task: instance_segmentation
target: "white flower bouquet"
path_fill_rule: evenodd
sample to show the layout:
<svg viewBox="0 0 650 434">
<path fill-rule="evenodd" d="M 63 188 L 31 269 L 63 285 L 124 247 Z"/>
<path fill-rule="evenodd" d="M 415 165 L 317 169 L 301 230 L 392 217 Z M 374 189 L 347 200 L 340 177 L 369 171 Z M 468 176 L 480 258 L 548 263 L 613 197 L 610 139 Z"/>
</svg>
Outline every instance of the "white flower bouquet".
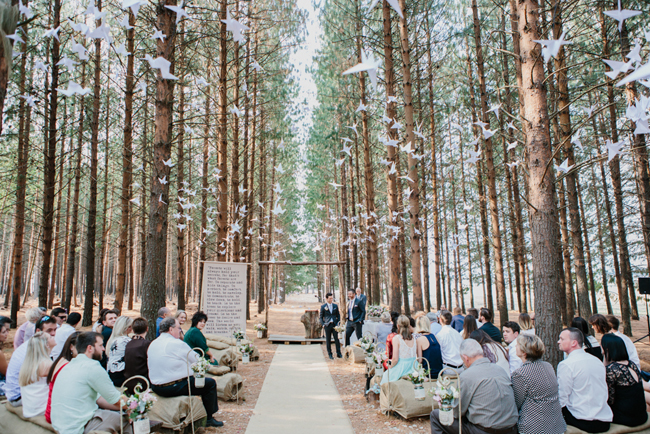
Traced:
<svg viewBox="0 0 650 434">
<path fill-rule="evenodd" d="M 451 405 L 453 401 L 459 397 L 459 392 L 457 388 L 450 385 L 446 386 L 442 385 L 438 382 L 435 388 L 432 388 L 429 393 L 440 405 Z"/>
<path fill-rule="evenodd" d="M 245 335 L 243 331 L 239 330 L 235 330 L 233 333 L 233 337 L 237 340 L 243 340 L 245 337 Z"/>
<path fill-rule="evenodd" d="M 387 309 L 381 306 L 377 305 L 372 305 L 367 307 L 367 313 L 368 317 L 380 317 L 383 313 L 387 311 Z"/>
<path fill-rule="evenodd" d="M 417 385 L 421 384 L 428 378 L 429 374 L 429 370 L 425 370 L 422 365 L 418 363 L 418 367 L 408 374 L 408 378 L 413 384 Z"/>
<path fill-rule="evenodd" d="M 210 362 L 206 359 L 204 357 L 200 357 L 199 360 L 190 366 L 193 372 L 198 376 L 204 376 L 206 371 L 208 370 L 210 366 Z"/>
<path fill-rule="evenodd" d="M 382 363 L 388 359 L 387 355 L 385 353 L 381 352 L 374 351 L 372 354 L 373 363 L 377 366 L 381 365 Z"/>
<path fill-rule="evenodd" d="M 343 325 L 338 325 L 334 327 L 334 330 L 338 333 L 343 333 L 345 330 L 345 326 Z"/>
<path fill-rule="evenodd" d="M 366 354 L 367 357 L 370 357 L 375 350 L 376 349 L 376 345 L 372 340 L 372 338 L 367 336 L 363 336 L 359 341 L 359 346 L 363 349 Z"/>
<path fill-rule="evenodd" d="M 267 330 L 267 328 L 265 324 L 261 323 L 254 325 L 254 330 L 257 331 L 263 331 Z"/>
<path fill-rule="evenodd" d="M 248 354 L 249 356 L 253 354 L 254 350 L 254 348 L 252 344 L 248 343 L 245 344 L 238 347 L 239 351 L 243 354 Z"/>
<path fill-rule="evenodd" d="M 128 397 L 126 403 L 126 411 L 130 420 L 135 421 L 144 418 L 151 409 L 157 400 L 155 396 L 151 394 L 150 390 L 140 391 L 136 387 L 134 394 Z"/>
</svg>

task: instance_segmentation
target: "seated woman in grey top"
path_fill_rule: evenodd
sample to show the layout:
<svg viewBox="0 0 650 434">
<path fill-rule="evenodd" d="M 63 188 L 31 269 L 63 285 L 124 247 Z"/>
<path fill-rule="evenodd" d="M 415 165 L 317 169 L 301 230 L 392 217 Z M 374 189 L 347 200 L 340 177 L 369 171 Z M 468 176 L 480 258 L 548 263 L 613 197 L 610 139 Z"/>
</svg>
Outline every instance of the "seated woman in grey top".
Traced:
<svg viewBox="0 0 650 434">
<path fill-rule="evenodd" d="M 391 332 L 393 325 L 391 321 L 391 317 L 389 312 L 385 312 L 380 316 L 381 322 L 377 329 L 377 339 L 378 343 L 386 344 L 387 337 Z"/>
</svg>

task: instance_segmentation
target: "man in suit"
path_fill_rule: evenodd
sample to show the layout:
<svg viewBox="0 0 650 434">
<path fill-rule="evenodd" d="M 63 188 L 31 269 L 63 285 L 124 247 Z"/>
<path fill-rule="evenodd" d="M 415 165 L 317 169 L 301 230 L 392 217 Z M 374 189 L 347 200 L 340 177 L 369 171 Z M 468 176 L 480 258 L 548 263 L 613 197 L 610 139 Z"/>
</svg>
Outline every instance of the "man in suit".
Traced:
<svg viewBox="0 0 650 434">
<path fill-rule="evenodd" d="M 337 334 L 334 328 L 340 321 L 340 313 L 337 304 L 333 303 L 333 293 L 326 293 L 326 303 L 321 306 L 320 313 L 320 319 L 321 323 L 324 328 L 326 337 L 326 347 L 330 359 L 333 359 L 331 348 L 332 333 L 334 333 L 334 341 L 338 358 L 342 358 L 340 347 L 340 342 Z"/>
<path fill-rule="evenodd" d="M 364 319 L 365 317 L 365 306 L 367 306 L 367 299 L 366 295 L 362 294 L 361 290 L 358 286 L 356 289 L 356 298 L 364 303 Z"/>
<path fill-rule="evenodd" d="M 362 335 L 362 327 L 365 317 L 365 300 L 357 298 L 354 290 L 350 289 L 348 291 L 347 315 L 347 319 L 345 341 L 346 346 L 350 345 L 350 337 L 354 330 L 356 333 L 357 339 L 361 339 Z"/>
<path fill-rule="evenodd" d="M 502 339 L 502 335 L 500 330 L 491 322 L 493 317 L 492 313 L 489 309 L 485 308 L 481 308 L 479 315 L 479 322 L 483 325 L 479 328 L 486 333 L 497 343 L 501 343 Z"/>
</svg>

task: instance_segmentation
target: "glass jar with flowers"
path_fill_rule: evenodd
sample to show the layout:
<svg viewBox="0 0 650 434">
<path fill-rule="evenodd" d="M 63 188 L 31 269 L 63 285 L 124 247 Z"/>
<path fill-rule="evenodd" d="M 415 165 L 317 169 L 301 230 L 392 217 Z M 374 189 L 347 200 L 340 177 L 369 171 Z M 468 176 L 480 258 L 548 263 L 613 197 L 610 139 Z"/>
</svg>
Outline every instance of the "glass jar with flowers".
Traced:
<svg viewBox="0 0 650 434">
<path fill-rule="evenodd" d="M 262 323 L 261 323 L 254 325 L 254 329 L 257 333 L 257 337 L 259 338 L 263 338 L 264 333 L 267 329 L 266 325 Z"/>
<path fill-rule="evenodd" d="M 439 378 L 435 387 L 431 389 L 430 393 L 435 401 L 437 401 L 439 408 L 439 412 L 440 422 L 444 425 L 449 426 L 454 422 L 453 409 L 453 402 L 459 398 L 459 390 L 453 385 L 449 377 L 445 377 L 443 378 Z"/>
<path fill-rule="evenodd" d="M 254 348 L 250 343 L 246 343 L 246 344 L 239 346 L 239 350 L 242 354 L 242 360 L 243 364 L 247 364 L 250 362 L 250 358 L 253 352 L 254 352 Z"/>
<path fill-rule="evenodd" d="M 195 387 L 200 388 L 204 387 L 205 383 L 205 375 L 210 366 L 209 361 L 203 357 L 199 357 L 198 361 L 191 365 L 191 368 L 194 373 Z"/>
<path fill-rule="evenodd" d="M 419 363 L 416 363 L 414 370 L 407 376 L 409 380 L 413 383 L 414 387 L 414 394 L 416 400 L 425 400 L 426 394 L 423 385 L 424 381 L 429 375 L 429 370 L 425 370 L 423 366 Z"/>
<path fill-rule="evenodd" d="M 126 412 L 129 419 L 133 425 L 133 430 L 134 434 L 149 434 L 150 430 L 150 423 L 147 414 L 150 411 L 157 399 L 151 392 L 149 388 L 144 391 L 141 390 L 141 385 L 139 384 L 135 387 L 133 395 L 127 396 L 126 405 Z"/>
</svg>

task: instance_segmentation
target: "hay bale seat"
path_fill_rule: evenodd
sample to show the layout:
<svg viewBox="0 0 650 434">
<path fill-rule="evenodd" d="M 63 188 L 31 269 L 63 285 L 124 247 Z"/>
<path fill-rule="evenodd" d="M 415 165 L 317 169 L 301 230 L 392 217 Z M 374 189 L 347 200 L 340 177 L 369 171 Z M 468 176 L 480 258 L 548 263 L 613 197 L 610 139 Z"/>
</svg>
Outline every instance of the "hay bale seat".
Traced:
<svg viewBox="0 0 650 434">
<path fill-rule="evenodd" d="M 414 394 L 414 387 L 410 380 L 400 379 L 401 380 L 384 383 L 386 384 L 381 385 L 380 400 L 380 406 L 381 412 L 385 414 L 391 412 L 397 413 L 405 419 L 430 415 L 432 409 L 438 408 L 437 403 L 427 394 L 424 400 L 416 400 Z M 425 390 L 429 390 L 435 382 L 424 384 Z M 381 378 L 378 375 L 374 378 Z"/>
<path fill-rule="evenodd" d="M 351 345 L 344 348 L 343 355 L 344 360 L 352 364 L 357 363 L 365 363 L 365 354 L 363 350 L 359 347 L 354 345 Z"/>
<path fill-rule="evenodd" d="M 238 398 L 243 401 L 245 400 L 245 395 L 243 389 L 243 379 L 240 375 L 233 373 L 227 373 L 224 375 L 217 376 L 209 374 L 206 376 L 212 378 L 217 382 L 217 398 L 223 401 L 236 401 Z"/>
<path fill-rule="evenodd" d="M 631 427 L 620 425 L 615 424 L 611 424 L 610 429 L 603 434 L 626 434 L 633 433 L 646 434 L 650 434 L 650 412 L 646 423 L 638 427 Z M 586 432 L 572 426 L 568 426 L 568 428 L 565 434 L 587 434 Z"/>
<path fill-rule="evenodd" d="M 220 365 L 224 364 L 230 367 L 236 368 L 236 364 L 232 365 L 230 360 L 226 359 L 223 364 L 220 359 L 223 355 L 223 351 L 232 350 L 234 358 L 236 356 L 241 362 L 242 358 L 242 354 L 237 349 L 236 344 L 236 340 L 233 338 L 210 334 L 204 334 L 207 344 L 210 349 L 214 357 L 218 360 Z M 253 352 L 250 357 L 251 361 L 255 361 L 259 359 L 260 355 L 258 348 L 252 344 L 252 341 L 245 339 L 241 340 L 241 344 L 251 344 L 253 347 Z"/>
</svg>

